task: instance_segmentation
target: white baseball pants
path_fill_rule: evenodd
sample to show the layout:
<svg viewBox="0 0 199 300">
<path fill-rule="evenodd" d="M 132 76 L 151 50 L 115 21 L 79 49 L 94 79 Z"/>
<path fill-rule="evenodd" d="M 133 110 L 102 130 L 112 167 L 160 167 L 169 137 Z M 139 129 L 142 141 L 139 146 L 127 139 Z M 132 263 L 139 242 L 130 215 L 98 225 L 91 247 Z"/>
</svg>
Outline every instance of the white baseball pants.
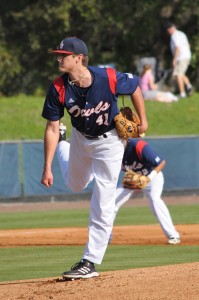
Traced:
<svg viewBox="0 0 199 300">
<path fill-rule="evenodd" d="M 159 223 L 163 231 L 167 238 L 174 238 L 174 237 L 178 238 L 180 237 L 178 232 L 176 231 L 174 226 L 168 209 L 161 197 L 163 189 L 164 181 L 163 173 L 159 172 L 146 187 L 142 190 L 145 194 L 149 202 L 150 208 L 154 216 L 155 216 Z M 136 195 L 142 191 L 138 191 L 140 190 L 124 189 L 122 186 L 117 188 L 116 200 L 115 211 L 115 217 L 120 207 L 125 203 L 131 198 L 136 196 Z"/>
<path fill-rule="evenodd" d="M 106 134 L 108 138 L 101 137 L 97 140 L 90 140 L 86 138 L 73 127 L 70 143 L 64 141 L 58 142 L 57 151 L 58 159 L 60 163 L 62 174 L 68 187 L 75 192 L 79 192 L 85 188 L 93 178 L 95 180 L 90 205 L 90 212 L 88 230 L 88 241 L 85 248 L 84 253 L 82 258 L 87 259 L 94 263 L 101 264 L 103 258 L 108 244 L 109 237 L 111 233 L 114 220 L 114 214 L 116 190 L 121 167 L 124 150 L 124 144 L 123 140 L 119 138 L 115 129 L 112 130 Z"/>
</svg>

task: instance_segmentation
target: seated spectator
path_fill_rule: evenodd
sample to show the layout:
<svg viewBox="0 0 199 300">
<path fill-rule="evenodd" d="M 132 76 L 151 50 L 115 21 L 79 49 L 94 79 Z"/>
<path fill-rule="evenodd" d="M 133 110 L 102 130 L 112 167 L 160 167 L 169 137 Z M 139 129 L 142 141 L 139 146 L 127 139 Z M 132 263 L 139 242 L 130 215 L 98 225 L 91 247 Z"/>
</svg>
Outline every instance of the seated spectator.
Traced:
<svg viewBox="0 0 199 300">
<path fill-rule="evenodd" d="M 158 86 L 155 82 L 151 67 L 151 65 L 147 64 L 145 66 L 144 64 L 143 70 L 140 76 L 140 87 L 142 91 L 144 99 L 146 100 L 150 100 L 162 102 L 169 102 L 178 101 L 178 98 L 173 93 L 164 91 L 160 91 Z"/>
</svg>

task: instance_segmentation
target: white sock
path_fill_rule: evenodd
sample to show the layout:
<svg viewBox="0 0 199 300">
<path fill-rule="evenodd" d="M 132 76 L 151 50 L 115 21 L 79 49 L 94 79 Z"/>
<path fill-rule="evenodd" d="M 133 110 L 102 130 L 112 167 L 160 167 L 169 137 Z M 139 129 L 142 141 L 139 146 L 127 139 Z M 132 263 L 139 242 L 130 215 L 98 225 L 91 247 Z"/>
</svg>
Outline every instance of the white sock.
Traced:
<svg viewBox="0 0 199 300">
<path fill-rule="evenodd" d="M 182 97 L 186 97 L 186 94 L 184 93 L 180 93 L 181 98 Z"/>
</svg>

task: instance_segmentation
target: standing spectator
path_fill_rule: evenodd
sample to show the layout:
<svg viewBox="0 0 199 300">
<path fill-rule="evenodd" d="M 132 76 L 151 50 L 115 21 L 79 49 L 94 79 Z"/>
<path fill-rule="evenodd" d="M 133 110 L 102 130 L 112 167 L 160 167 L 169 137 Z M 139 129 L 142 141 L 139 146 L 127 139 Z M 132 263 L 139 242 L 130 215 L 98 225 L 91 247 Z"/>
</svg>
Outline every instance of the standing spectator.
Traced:
<svg viewBox="0 0 199 300">
<path fill-rule="evenodd" d="M 187 37 L 185 33 L 181 31 L 177 30 L 176 26 L 172 23 L 168 21 L 165 25 L 165 28 L 167 32 L 170 36 L 170 46 L 173 57 L 172 65 L 173 67 L 173 76 L 176 78 L 178 87 L 180 94 L 180 98 L 184 98 L 188 95 L 189 96 L 192 92 L 192 84 L 191 84 L 189 79 L 186 75 L 186 72 L 190 64 L 191 56 L 191 51 L 189 42 Z"/>
<path fill-rule="evenodd" d="M 145 100 L 149 100 L 163 102 L 169 102 L 178 101 L 178 99 L 173 93 L 159 90 L 158 84 L 155 83 L 153 74 L 152 69 L 150 64 L 147 64 L 143 66 L 143 68 L 142 72 L 140 76 L 140 87 L 143 94 L 143 96 Z"/>
<path fill-rule="evenodd" d="M 95 270 L 95 264 L 101 264 L 106 250 L 113 225 L 116 189 L 124 151 L 124 140 L 119 137 L 115 128 L 114 117 L 119 113 L 118 102 L 118 95 L 122 94 L 126 94 L 130 95 L 133 104 L 141 122 L 139 128 L 140 134 L 146 131 L 148 126 L 145 110 L 144 102 L 141 91 L 139 87 L 139 79 L 132 74 L 122 73 L 110 68 L 101 68 L 88 65 L 88 49 L 85 43 L 77 37 L 70 37 L 62 40 L 58 50 L 53 51 L 57 56 L 59 71 L 63 74 L 52 82 L 49 88 L 44 105 L 42 116 L 47 120 L 44 141 L 44 168 L 41 183 L 49 188 L 53 183 L 52 163 L 56 148 L 66 184 L 72 191 L 79 192 L 85 188 L 93 178 L 95 181 L 90 204 L 90 213 L 88 231 L 88 241 L 81 259 L 78 263 L 73 266 L 70 270 L 63 273 L 63 277 L 71 279 L 80 278 L 89 278 L 100 275 Z M 70 144 L 63 140 L 65 137 L 63 130 L 59 140 L 59 128 L 60 120 L 64 115 L 65 108 L 67 111 L 72 124 L 72 132 L 70 140 Z"/>
</svg>

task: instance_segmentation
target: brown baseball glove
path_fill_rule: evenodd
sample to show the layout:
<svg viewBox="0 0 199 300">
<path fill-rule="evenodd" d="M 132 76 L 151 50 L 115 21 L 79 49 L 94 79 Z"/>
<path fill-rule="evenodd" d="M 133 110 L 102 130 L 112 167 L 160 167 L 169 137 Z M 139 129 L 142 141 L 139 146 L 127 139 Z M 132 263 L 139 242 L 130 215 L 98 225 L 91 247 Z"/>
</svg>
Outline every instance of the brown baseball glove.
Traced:
<svg viewBox="0 0 199 300">
<path fill-rule="evenodd" d="M 127 170 L 129 171 L 126 171 L 123 179 L 123 186 L 124 188 L 133 189 L 140 189 L 144 188 L 148 184 L 150 180 L 148 176 L 145 176 L 137 173 L 131 170 Z"/>
<path fill-rule="evenodd" d="M 126 139 L 131 138 L 135 138 L 142 137 L 145 135 L 143 134 L 139 134 L 138 127 L 140 125 L 140 121 L 139 118 L 133 110 L 129 107 L 122 107 L 119 114 L 115 116 L 114 120 L 116 125 L 116 129 L 119 137 Z"/>
</svg>

